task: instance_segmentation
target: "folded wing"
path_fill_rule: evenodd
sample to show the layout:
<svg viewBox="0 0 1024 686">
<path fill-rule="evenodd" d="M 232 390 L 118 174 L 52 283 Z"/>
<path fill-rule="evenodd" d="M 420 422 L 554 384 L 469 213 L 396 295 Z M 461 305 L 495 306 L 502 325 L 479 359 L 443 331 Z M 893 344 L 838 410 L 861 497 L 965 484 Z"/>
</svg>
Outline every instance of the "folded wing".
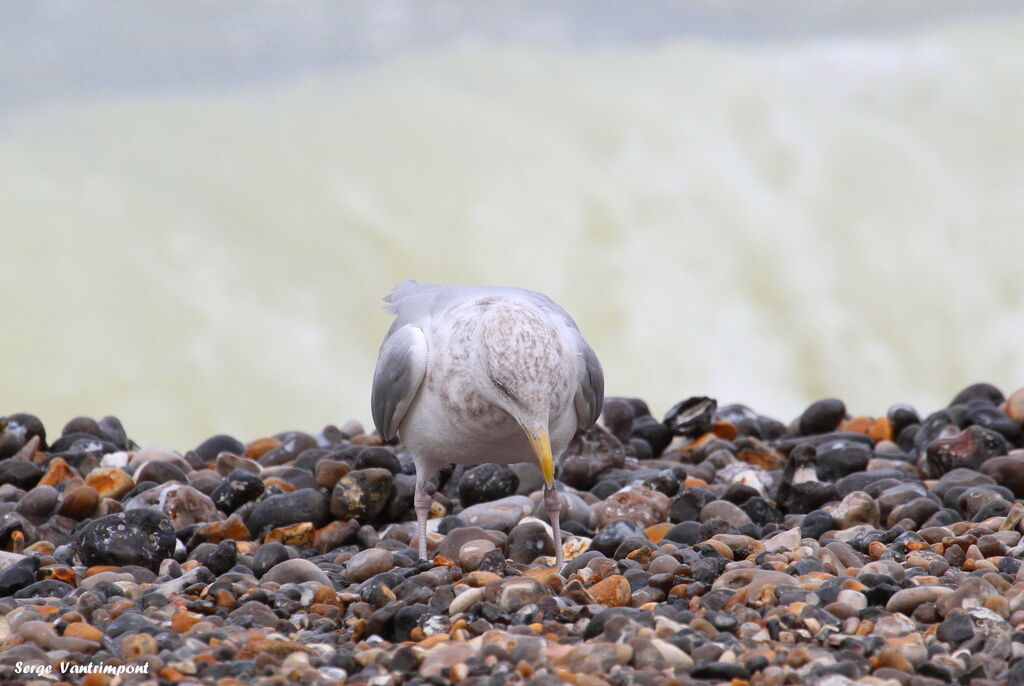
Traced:
<svg viewBox="0 0 1024 686">
<path fill-rule="evenodd" d="M 420 328 L 412 325 L 405 325 L 389 333 L 381 347 L 372 385 L 371 402 L 371 412 L 376 427 L 385 440 L 391 440 L 396 436 L 402 420 L 415 398 L 424 378 L 426 369 L 427 347 L 426 337 Z"/>
</svg>

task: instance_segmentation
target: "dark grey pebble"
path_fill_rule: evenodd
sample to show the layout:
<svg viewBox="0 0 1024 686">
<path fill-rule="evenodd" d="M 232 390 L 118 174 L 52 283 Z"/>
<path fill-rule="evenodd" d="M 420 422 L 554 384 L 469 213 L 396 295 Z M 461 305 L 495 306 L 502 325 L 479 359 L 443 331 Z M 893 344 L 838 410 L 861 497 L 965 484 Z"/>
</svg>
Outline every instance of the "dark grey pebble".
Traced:
<svg viewBox="0 0 1024 686">
<path fill-rule="evenodd" d="M 220 510 L 229 514 L 235 511 L 244 504 L 255 500 L 261 496 L 265 489 L 263 481 L 256 475 L 241 469 L 236 469 L 227 476 L 221 485 L 214 489 L 210 496 L 215 506 Z"/>
<path fill-rule="evenodd" d="M 230 539 L 219 542 L 214 550 L 207 554 L 202 560 L 202 564 L 208 568 L 215 576 L 219 576 L 234 567 L 237 561 L 237 543 L 233 540 Z"/>
<path fill-rule="evenodd" d="M 980 470 L 984 476 L 993 480 L 1000 485 L 1005 487 L 1012 491 L 1017 498 L 1024 497 L 1024 456 L 1017 455 L 991 457 L 983 463 Z"/>
<path fill-rule="evenodd" d="M 622 467 L 625 463 L 625 451 L 621 443 L 607 431 L 596 425 L 572 443 L 555 466 L 556 479 L 569 486 L 581 490 L 590 490 L 602 479 L 602 475 L 609 470 Z M 671 431 L 658 423 L 671 439 Z"/>
<path fill-rule="evenodd" d="M 8 565 L 0 573 L 0 597 L 10 596 L 35 582 L 35 574 L 39 567 L 39 559 L 33 556 L 29 556 Z"/>
<path fill-rule="evenodd" d="M 749 672 L 744 667 L 734 663 L 720 662 L 710 662 L 699 666 L 691 670 L 690 674 L 693 678 L 700 679 L 722 680 L 741 679 L 745 679 L 749 678 Z"/>
<path fill-rule="evenodd" d="M 31 517 L 47 517 L 54 511 L 60 496 L 59 492 L 51 486 L 43 486 L 34 487 L 19 499 L 15 512 Z"/>
<path fill-rule="evenodd" d="M 966 404 L 973 400 L 981 400 L 990 405 L 998 405 L 1004 401 L 1005 397 L 1003 393 L 996 387 L 989 383 L 982 382 L 969 385 L 956 394 L 949 406 Z"/>
<path fill-rule="evenodd" d="M 973 518 L 981 509 L 994 500 L 1013 501 L 1013 494 L 1007 489 L 993 485 L 984 485 L 961 489 L 952 504 L 957 509 L 968 519 Z M 943 500 L 943 504 L 948 504 L 949 496 L 954 495 L 957 491 L 951 491 Z"/>
<path fill-rule="evenodd" d="M 54 579 L 47 579 L 30 584 L 13 594 L 15 598 L 55 597 L 62 598 L 75 590 L 72 586 L 64 582 Z"/>
<path fill-rule="evenodd" d="M 745 512 L 754 524 L 762 527 L 770 523 L 779 523 L 783 521 L 783 515 L 775 506 L 760 495 L 756 495 L 748 499 L 740 505 L 740 509 Z"/>
<path fill-rule="evenodd" d="M 647 414 L 634 417 L 633 424 L 632 436 L 645 441 L 650 447 L 654 458 L 660 456 L 671 442 L 674 435 L 672 429 Z"/>
<path fill-rule="evenodd" d="M 715 399 L 703 396 L 695 396 L 679 402 L 666 413 L 662 423 L 675 434 L 695 438 L 709 431 L 714 423 L 717 404 Z"/>
<path fill-rule="evenodd" d="M 211 462 L 215 461 L 220 453 L 225 452 L 240 456 L 244 453 L 245 447 L 239 440 L 229 435 L 223 434 L 217 434 L 205 440 L 198 446 L 194 450 L 204 462 Z"/>
<path fill-rule="evenodd" d="M 602 409 L 601 422 L 620 442 L 625 443 L 630 440 L 633 425 L 634 413 L 633 407 L 623 399 L 614 397 L 605 398 Z"/>
<path fill-rule="evenodd" d="M 364 523 L 374 520 L 382 511 L 392 493 L 393 475 L 389 470 L 378 468 L 370 468 L 351 472 L 340 479 L 334 487 L 330 500 L 330 514 L 339 519 L 357 519 Z"/>
<path fill-rule="evenodd" d="M 0 484 L 10 484 L 23 490 L 31 489 L 42 477 L 43 471 L 37 464 L 19 459 L 1 459 L 0 464 Z"/>
<path fill-rule="evenodd" d="M 136 565 L 123 565 L 118 569 L 118 573 L 126 573 L 131 575 L 137 584 L 142 584 L 153 583 L 156 579 L 156 574 L 150 569 Z"/>
<path fill-rule="evenodd" d="M 1009 443 L 1000 433 L 974 425 L 948 438 L 937 438 L 928 444 L 925 454 L 920 463 L 923 472 L 930 478 L 938 478 L 956 468 L 965 468 L 977 470 L 989 458 L 1005 455 L 1009 452 Z"/>
<path fill-rule="evenodd" d="M 400 521 L 406 517 L 409 512 L 413 511 L 414 505 L 415 481 L 415 475 L 397 474 L 392 477 L 392 493 L 381 515 L 386 521 Z"/>
<path fill-rule="evenodd" d="M 87 434 L 96 437 L 103 437 L 98 423 L 93 418 L 84 416 L 78 416 L 68 421 L 64 426 L 60 435 L 63 437 L 77 433 Z M 54 447 L 54 451 L 58 450 Z"/>
<path fill-rule="evenodd" d="M 398 474 L 402 472 L 402 465 L 392 451 L 382 447 L 371 446 L 364 449 L 358 453 L 353 465 L 356 470 L 372 468 L 379 468 L 386 469 L 393 474 Z"/>
<path fill-rule="evenodd" d="M 806 515 L 800 523 L 800 532 L 802 537 L 807 538 L 811 538 L 816 540 L 823 534 L 828 531 L 835 529 L 837 525 L 835 519 L 829 514 L 822 510 L 814 510 Z"/>
<path fill-rule="evenodd" d="M 798 421 L 798 433 L 803 436 L 826 433 L 835 430 L 846 415 L 846 408 L 844 402 L 835 398 L 826 398 L 813 403 L 805 409 Z"/>
<path fill-rule="evenodd" d="M 90 455 L 98 459 L 104 455 L 117 451 L 118 447 L 112 443 L 92 434 L 78 432 L 61 436 L 50 448 L 49 457 L 62 457 L 73 466 L 85 456 Z"/>
<path fill-rule="evenodd" d="M 44 425 L 37 416 L 27 413 L 15 413 L 4 417 L 0 417 L 0 423 L 3 427 L 3 431 L 0 431 L 0 436 L 6 435 L 23 445 L 27 443 L 34 437 L 40 437 L 39 450 L 47 450 L 46 433 Z M 0 452 L 0 458 L 7 457 L 4 453 Z M 9 454 L 14 454 L 17 450 Z"/>
<path fill-rule="evenodd" d="M 129 450 L 136 447 L 133 442 L 129 439 L 121 422 L 116 416 L 105 416 L 98 421 L 97 425 L 99 429 L 101 437 L 113 444 L 122 450 Z"/>
<path fill-rule="evenodd" d="M 696 521 L 685 521 L 675 525 L 665 533 L 664 538 L 665 540 L 686 545 L 693 545 L 702 540 L 701 535 L 701 524 Z"/>
<path fill-rule="evenodd" d="M 163 559 L 170 557 L 174 554 L 176 543 L 174 528 L 169 519 L 160 512 L 149 508 L 140 508 L 99 518 L 88 523 L 75 535 L 79 553 L 87 565 L 113 564 L 118 566 L 133 564 L 156 570 Z"/>
<path fill-rule="evenodd" d="M 300 432 L 288 432 L 283 434 L 279 434 L 275 437 L 282 441 L 281 445 L 263 454 L 258 460 L 259 464 L 264 467 L 284 464 L 292 461 L 305 450 L 318 447 L 318 443 L 313 436 Z"/>
<path fill-rule="evenodd" d="M 528 564 L 534 561 L 540 555 L 555 555 L 554 541 L 540 522 L 533 521 L 521 523 L 512 528 L 508 538 L 507 555 L 513 562 Z"/>
<path fill-rule="evenodd" d="M 427 605 L 415 604 L 400 608 L 394 616 L 394 628 L 392 639 L 397 642 L 410 640 L 412 630 L 418 627 L 423 628 L 429 625 L 445 632 L 450 625 L 448 618 L 432 610 Z"/>
<path fill-rule="evenodd" d="M 936 638 L 941 641 L 951 643 L 954 649 L 962 643 L 974 637 L 975 632 L 974 628 L 974 624 L 969 616 L 961 611 L 954 611 L 943 621 L 939 625 L 936 631 Z"/>
<path fill-rule="evenodd" d="M 263 603 L 255 600 L 250 600 L 243 603 L 228 615 L 228 620 L 236 620 L 240 618 L 249 618 L 254 625 L 269 628 L 276 628 L 280 620 L 274 612 Z"/>
<path fill-rule="evenodd" d="M 600 529 L 591 542 L 591 549 L 599 552 L 608 557 L 612 556 L 620 544 L 628 538 L 646 539 L 646 534 L 640 526 L 628 519 L 620 518 L 612 521 Z"/>
<path fill-rule="evenodd" d="M 864 471 L 873 455 L 871 450 L 862 444 L 844 442 L 838 445 L 834 444 L 824 444 L 817 448 L 816 472 L 819 479 L 823 481 L 835 482 L 848 475 Z"/>
<path fill-rule="evenodd" d="M 253 555 L 249 566 L 257 578 L 261 577 L 274 566 L 290 558 L 288 550 L 284 545 L 278 542 L 270 542 L 261 544 Z"/>
<path fill-rule="evenodd" d="M 302 522 L 312 522 L 315 527 L 322 527 L 330 521 L 330 512 L 327 496 L 316 489 L 306 488 L 267 497 L 255 505 L 246 522 L 248 529 L 253 536 L 262 536 L 269 530 Z"/>
<path fill-rule="evenodd" d="M 189 477 L 188 484 L 204 495 L 211 496 L 214 491 L 223 483 L 223 479 L 209 475 L 201 474 L 198 475 L 194 474 Z"/>
<path fill-rule="evenodd" d="M 889 408 L 886 415 L 890 422 L 891 428 L 894 436 L 898 436 L 906 427 L 916 424 L 920 424 L 920 418 L 916 410 L 911 406 L 907 404 L 896 404 Z"/>
<path fill-rule="evenodd" d="M 278 563 L 259 578 L 261 582 L 272 581 L 280 584 L 297 583 L 303 583 L 309 581 L 313 581 L 325 586 L 332 586 L 332 582 L 325 572 L 309 559 L 295 558 Z"/>
<path fill-rule="evenodd" d="M 759 495 L 759 492 L 754 488 L 746 484 L 738 482 L 733 482 L 727 486 L 726 490 L 722 495 L 722 499 L 740 506 L 748 500 Z"/>
<path fill-rule="evenodd" d="M 458 485 L 458 493 L 461 504 L 466 507 L 483 502 L 488 502 L 510 496 L 515 495 L 519 486 L 519 478 L 511 468 L 505 465 L 488 463 L 475 466 L 467 470 L 463 475 Z"/>
<path fill-rule="evenodd" d="M 158 485 L 165 483 L 174 481 L 182 484 L 188 484 L 188 477 L 182 469 L 173 463 L 156 460 L 152 460 L 143 464 L 136 472 L 133 476 L 136 482 L 149 481 Z"/>
<path fill-rule="evenodd" d="M 122 614 L 112 621 L 106 628 L 104 632 L 109 638 L 116 638 L 128 634 L 147 633 L 154 636 L 161 632 L 161 628 L 151 622 L 144 616 L 137 612 L 129 611 Z"/>
<path fill-rule="evenodd" d="M 708 489 L 701 487 L 691 487 L 684 490 L 677 495 L 670 508 L 669 520 L 674 523 L 697 520 L 704 507 L 717 499 L 716 495 Z"/>
<path fill-rule="evenodd" d="M 778 502 L 780 509 L 790 513 L 804 514 L 833 501 L 837 501 L 841 499 L 837 490 L 833 484 L 814 481 L 808 481 L 794 484 L 779 495 Z"/>
<path fill-rule="evenodd" d="M 471 541 L 478 540 L 487 540 L 494 543 L 496 547 L 503 551 L 508 540 L 508 536 L 500 531 L 488 530 L 478 527 L 457 527 L 447 532 L 445 538 L 437 549 L 438 554 L 449 559 L 457 560 L 459 552 L 462 546 Z M 461 521 L 455 516 L 455 521 Z"/>
<path fill-rule="evenodd" d="M 319 488 L 314 476 L 311 472 L 293 467 L 279 467 L 270 469 L 262 475 L 267 478 L 272 477 L 283 481 L 291 485 L 296 489 L 305 488 Z"/>
<path fill-rule="evenodd" d="M 569 561 L 565 564 L 560 574 L 566 578 L 584 568 L 591 560 L 605 556 L 597 550 L 588 550 Z"/>
<path fill-rule="evenodd" d="M 137 481 L 134 487 L 121 497 L 121 502 L 127 502 L 136 496 L 159 485 L 151 481 Z"/>
<path fill-rule="evenodd" d="M 583 639 L 588 640 L 605 634 L 608 627 L 617 624 L 621 627 L 626 622 L 634 623 L 639 626 L 650 626 L 654 622 L 647 616 L 651 613 L 642 612 L 636 608 L 624 607 L 613 607 L 600 610 L 589 620 L 583 633 Z"/>
</svg>

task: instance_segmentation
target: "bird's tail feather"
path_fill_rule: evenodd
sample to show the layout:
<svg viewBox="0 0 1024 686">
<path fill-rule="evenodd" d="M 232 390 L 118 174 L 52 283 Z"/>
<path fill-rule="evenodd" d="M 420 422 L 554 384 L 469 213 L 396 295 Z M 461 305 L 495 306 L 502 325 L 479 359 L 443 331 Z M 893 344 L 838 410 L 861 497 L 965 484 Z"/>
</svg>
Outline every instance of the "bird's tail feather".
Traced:
<svg viewBox="0 0 1024 686">
<path fill-rule="evenodd" d="M 421 286 L 418 282 L 412 279 L 407 279 L 393 288 L 391 292 L 383 298 L 384 302 L 389 304 L 384 306 L 384 310 L 396 314 L 400 301 L 407 297 L 416 291 Z"/>
</svg>

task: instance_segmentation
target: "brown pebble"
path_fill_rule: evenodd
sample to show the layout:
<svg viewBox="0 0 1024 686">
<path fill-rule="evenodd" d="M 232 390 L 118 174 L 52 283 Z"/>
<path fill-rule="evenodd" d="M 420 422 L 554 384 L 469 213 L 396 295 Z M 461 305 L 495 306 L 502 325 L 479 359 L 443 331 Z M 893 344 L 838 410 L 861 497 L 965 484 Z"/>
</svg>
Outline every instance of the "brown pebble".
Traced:
<svg viewBox="0 0 1024 686">
<path fill-rule="evenodd" d="M 732 441 L 738 434 L 737 427 L 731 422 L 724 420 L 719 420 L 714 422 L 711 431 L 714 435 L 725 440 Z"/>
<path fill-rule="evenodd" d="M 647 527 L 667 520 L 671 500 L 663 493 L 639 486 L 630 486 L 620 490 L 593 506 L 593 511 L 597 514 L 599 526 L 604 526 L 616 519 L 621 518 L 629 519 L 643 527 Z"/>
<path fill-rule="evenodd" d="M 786 461 L 782 456 L 771 450 L 767 449 L 761 449 L 747 448 L 737 452 L 736 457 L 741 461 L 768 470 L 781 469 L 785 467 Z"/>
<path fill-rule="evenodd" d="M 59 515 L 79 520 L 89 517 L 94 511 L 99 502 L 100 496 L 96 489 L 89 485 L 85 485 L 74 489 L 64 495 L 63 501 L 58 511 Z"/>
<path fill-rule="evenodd" d="M 659 543 L 663 538 L 665 534 L 675 526 L 672 522 L 662 522 L 648 527 L 645 529 L 645 533 L 652 542 Z"/>
<path fill-rule="evenodd" d="M 79 638 L 100 643 L 103 637 L 103 632 L 95 627 L 81 622 L 71 622 L 65 629 L 63 635 L 67 637 Z"/>
<path fill-rule="evenodd" d="M 1020 424 L 1024 425 L 1024 387 L 1013 393 L 1005 402 L 1004 410 L 1011 419 Z"/>
<path fill-rule="evenodd" d="M 135 606 L 133 601 L 126 598 L 115 601 L 106 607 L 110 615 L 111 619 L 115 619 L 125 612 L 128 611 L 133 610 Z"/>
<path fill-rule="evenodd" d="M 238 517 L 233 515 L 226 520 L 205 524 L 199 527 L 196 534 L 203 540 L 213 543 L 218 543 L 224 540 L 248 541 L 250 537 L 248 529 L 245 525 Z M 239 552 L 243 552 L 240 548 Z"/>
<path fill-rule="evenodd" d="M 314 539 L 316 531 L 312 522 L 303 522 L 295 524 L 277 528 L 270 531 L 265 538 L 265 542 L 279 542 L 286 545 L 291 545 L 303 548 L 312 548 L 314 544 Z"/>
<path fill-rule="evenodd" d="M 615 574 L 589 587 L 587 591 L 596 602 L 607 607 L 628 606 L 631 599 L 631 589 L 628 581 L 624 576 Z"/>
<path fill-rule="evenodd" d="M 183 633 L 189 630 L 197 623 L 205 618 L 200 614 L 187 611 L 179 611 L 171 618 L 171 629 L 177 633 Z"/>
<path fill-rule="evenodd" d="M 119 468 L 100 468 L 92 470 L 86 477 L 85 483 L 96 490 L 100 498 L 108 498 L 119 499 L 134 487 L 135 483 L 131 476 Z"/>
<path fill-rule="evenodd" d="M 357 520 L 348 520 L 343 522 L 334 520 L 316 531 L 314 537 L 314 546 L 318 551 L 325 553 L 336 549 L 355 537 L 360 527 Z"/>
<path fill-rule="evenodd" d="M 890 646 L 886 646 L 879 652 L 878 657 L 880 666 L 898 670 L 902 672 L 914 673 L 914 666 L 907 658 L 902 650 L 897 647 Z"/>
<path fill-rule="evenodd" d="M 327 586 L 320 586 L 315 590 L 312 602 L 320 604 L 333 604 L 337 603 L 337 594 L 334 588 Z"/>
<path fill-rule="evenodd" d="M 167 681 L 177 683 L 187 680 L 187 677 L 181 672 L 174 668 L 169 666 L 165 666 L 158 671 L 158 675 L 162 681 Z"/>
<path fill-rule="evenodd" d="M 154 637 L 149 634 L 143 633 L 137 634 L 130 634 L 122 638 L 119 645 L 121 652 L 126 659 L 130 659 L 146 655 L 156 655 L 159 651 L 158 645 Z"/>
<path fill-rule="evenodd" d="M 324 459 L 317 463 L 314 473 L 316 482 L 319 486 L 330 489 L 333 489 L 337 482 L 351 470 L 350 466 L 346 462 Z"/>
<path fill-rule="evenodd" d="M 997 595 L 985 599 L 984 603 L 984 607 L 995 612 L 1004 618 L 1008 618 L 1010 615 L 1010 607 L 1007 598 L 1001 595 Z"/>
<path fill-rule="evenodd" d="M 47 485 L 56 487 L 65 481 L 75 478 L 80 478 L 79 474 L 62 458 L 58 458 L 51 459 L 47 470 L 41 478 L 37 485 Z"/>
<path fill-rule="evenodd" d="M 227 589 L 221 587 L 215 594 L 214 599 L 217 607 L 231 611 L 236 607 L 237 603 L 235 596 Z"/>
<path fill-rule="evenodd" d="M 25 554 L 30 554 L 35 553 L 39 555 L 52 555 L 55 549 L 53 542 L 42 540 L 35 543 L 25 548 Z"/>
<path fill-rule="evenodd" d="M 24 534 L 19 530 L 15 530 L 9 534 L 9 539 L 7 544 L 4 549 L 8 552 L 20 553 L 24 550 L 26 541 Z"/>
<path fill-rule="evenodd" d="M 275 438 L 268 437 L 255 440 L 247 445 L 244 452 L 244 457 L 253 460 L 257 460 L 266 453 L 280 446 L 282 442 Z"/>
<path fill-rule="evenodd" d="M 83 578 L 88 578 L 96 574 L 107 572 L 117 571 L 120 567 L 115 565 L 96 565 L 86 569 Z"/>
<path fill-rule="evenodd" d="M 264 479 L 264 486 L 269 489 L 270 488 L 275 487 L 280 490 L 286 492 L 290 492 L 295 490 L 295 486 L 292 484 L 275 477 Z"/>
</svg>

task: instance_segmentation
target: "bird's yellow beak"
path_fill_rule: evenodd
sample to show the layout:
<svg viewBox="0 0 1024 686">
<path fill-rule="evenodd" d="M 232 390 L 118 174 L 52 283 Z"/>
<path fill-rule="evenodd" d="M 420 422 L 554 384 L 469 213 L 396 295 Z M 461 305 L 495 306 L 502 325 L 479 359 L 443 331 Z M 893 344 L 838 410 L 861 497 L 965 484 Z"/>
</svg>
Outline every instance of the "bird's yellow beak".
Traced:
<svg viewBox="0 0 1024 686">
<path fill-rule="evenodd" d="M 553 485 L 553 458 L 548 434 L 546 430 L 542 428 L 534 432 L 529 430 L 526 432 L 533 451 L 538 461 L 546 486 L 550 489 Z"/>
</svg>

